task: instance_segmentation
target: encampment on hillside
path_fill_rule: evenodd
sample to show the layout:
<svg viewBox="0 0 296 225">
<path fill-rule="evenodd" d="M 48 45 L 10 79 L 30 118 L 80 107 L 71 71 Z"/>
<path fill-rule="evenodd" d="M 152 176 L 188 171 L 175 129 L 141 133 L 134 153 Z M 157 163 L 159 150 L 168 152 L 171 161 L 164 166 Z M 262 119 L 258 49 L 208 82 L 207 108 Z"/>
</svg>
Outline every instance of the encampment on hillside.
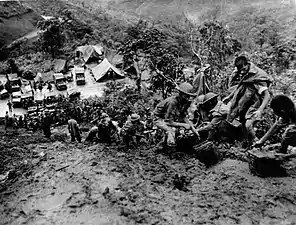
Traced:
<svg viewBox="0 0 296 225">
<path fill-rule="evenodd" d="M 83 59 L 84 63 L 87 63 L 96 60 L 102 59 L 103 57 L 103 47 L 99 45 L 87 45 L 83 46 L 79 46 L 76 50 L 76 54 Z"/>
<path fill-rule="evenodd" d="M 125 78 L 124 74 L 118 69 L 109 62 L 108 59 L 105 58 L 100 64 L 93 68 L 92 69 L 92 73 L 96 82 L 99 82 L 111 79 L 120 79 Z"/>
</svg>

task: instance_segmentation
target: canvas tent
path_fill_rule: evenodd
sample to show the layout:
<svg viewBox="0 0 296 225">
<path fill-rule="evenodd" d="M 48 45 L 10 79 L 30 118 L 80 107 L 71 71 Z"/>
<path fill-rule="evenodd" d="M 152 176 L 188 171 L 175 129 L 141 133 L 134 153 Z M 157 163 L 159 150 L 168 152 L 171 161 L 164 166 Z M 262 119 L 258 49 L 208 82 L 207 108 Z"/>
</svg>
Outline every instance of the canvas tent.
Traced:
<svg viewBox="0 0 296 225">
<path fill-rule="evenodd" d="M 52 74 L 53 76 L 53 72 L 51 70 L 50 72 L 44 73 L 37 73 L 36 78 L 35 76 L 34 81 L 38 83 L 39 82 L 51 82 L 53 81 Z"/>
<path fill-rule="evenodd" d="M 100 64 L 93 68 L 92 69 L 92 73 L 94 77 L 94 78 L 97 82 L 100 81 L 104 81 L 110 79 L 118 79 L 123 78 L 125 77 L 120 70 L 115 67 L 105 58 Z"/>
<path fill-rule="evenodd" d="M 43 82 L 43 77 L 41 73 L 37 73 L 36 77 L 34 79 L 35 82 Z"/>
<path fill-rule="evenodd" d="M 62 59 L 55 59 L 53 63 L 53 69 L 55 73 L 66 73 L 67 71 L 67 61 Z"/>
<path fill-rule="evenodd" d="M 85 63 L 89 62 L 92 59 L 98 59 L 103 58 L 103 47 L 99 45 L 86 45 L 84 46 L 79 46 L 76 51 L 76 54 L 79 54 L 83 59 Z"/>
<path fill-rule="evenodd" d="M 105 48 L 104 51 L 104 57 L 107 58 L 110 63 L 118 67 L 122 66 L 123 62 L 123 56 L 118 54 L 116 50 L 108 49 L 110 48 Z"/>
</svg>

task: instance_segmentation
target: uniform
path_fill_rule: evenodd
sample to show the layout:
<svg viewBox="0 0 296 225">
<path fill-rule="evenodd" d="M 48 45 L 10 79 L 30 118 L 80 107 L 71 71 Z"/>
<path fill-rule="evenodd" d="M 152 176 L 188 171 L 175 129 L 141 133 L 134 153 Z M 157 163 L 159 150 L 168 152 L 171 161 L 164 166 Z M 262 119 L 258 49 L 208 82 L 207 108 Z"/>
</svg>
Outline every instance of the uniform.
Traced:
<svg viewBox="0 0 296 225">
<path fill-rule="evenodd" d="M 153 113 L 154 117 L 154 124 L 161 129 L 166 131 L 167 135 L 167 144 L 173 146 L 175 145 L 175 142 L 176 128 L 169 125 L 168 121 L 170 121 L 183 122 L 183 121 L 187 114 L 187 111 L 190 105 L 189 101 L 182 103 L 179 98 L 179 96 L 172 96 L 168 98 L 159 103 L 156 107 Z"/>
<path fill-rule="evenodd" d="M 70 133 L 71 137 L 71 141 L 75 141 L 75 137 L 76 138 L 78 142 L 82 142 L 81 141 L 80 129 L 79 129 L 77 121 L 75 119 L 72 119 L 68 120 L 68 129 Z"/>
<path fill-rule="evenodd" d="M 248 73 L 242 78 L 237 86 L 232 99 L 230 108 L 229 112 L 227 116 L 227 121 L 232 122 L 234 119 L 239 118 L 240 122 L 246 126 L 248 134 L 254 137 L 255 136 L 253 128 L 253 123 L 261 119 L 256 117 L 255 112 L 258 110 L 262 103 L 263 97 L 263 93 L 268 90 L 271 82 L 271 78 L 266 74 L 267 73 L 252 63 L 250 63 L 250 67 Z"/>
</svg>

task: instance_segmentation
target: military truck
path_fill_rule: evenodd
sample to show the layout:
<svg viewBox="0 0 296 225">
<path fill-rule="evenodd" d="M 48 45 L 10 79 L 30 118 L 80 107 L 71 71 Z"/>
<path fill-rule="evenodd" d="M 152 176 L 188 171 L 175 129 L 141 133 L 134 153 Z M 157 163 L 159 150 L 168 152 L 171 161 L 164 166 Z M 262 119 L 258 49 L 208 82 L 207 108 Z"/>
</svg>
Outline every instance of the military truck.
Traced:
<svg viewBox="0 0 296 225">
<path fill-rule="evenodd" d="M 16 108 L 20 108 L 22 107 L 22 103 L 21 98 L 22 94 L 19 90 L 18 92 L 13 92 L 12 95 L 12 99 L 13 107 Z"/>
<path fill-rule="evenodd" d="M 67 89 L 66 80 L 65 76 L 61 73 L 56 73 L 54 74 L 53 75 L 53 79 L 57 89 L 58 90 L 60 91 L 65 90 Z"/>
<path fill-rule="evenodd" d="M 73 70 L 74 70 L 75 76 L 76 81 L 77 85 L 84 85 L 86 83 L 85 80 L 85 72 L 84 68 L 75 67 Z"/>
<path fill-rule="evenodd" d="M 11 92 L 19 92 L 21 89 L 21 81 L 19 77 L 18 77 L 16 73 L 12 74 L 7 74 L 7 79 L 11 87 Z"/>
</svg>

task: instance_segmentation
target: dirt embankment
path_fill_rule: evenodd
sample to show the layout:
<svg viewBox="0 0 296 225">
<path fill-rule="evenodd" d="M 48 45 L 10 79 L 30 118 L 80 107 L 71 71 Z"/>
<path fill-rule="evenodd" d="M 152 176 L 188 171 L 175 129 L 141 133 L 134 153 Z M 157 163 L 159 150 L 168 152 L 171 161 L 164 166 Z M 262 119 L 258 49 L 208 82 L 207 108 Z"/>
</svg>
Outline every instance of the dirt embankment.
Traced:
<svg viewBox="0 0 296 225">
<path fill-rule="evenodd" d="M 16 1 L 8 1 L 6 2 L 0 2 L 0 47 L 6 45 L 23 36 L 31 32 L 35 31 L 38 20 L 43 19 L 32 10 L 24 7 Z"/>
<path fill-rule="evenodd" d="M 10 137 L 11 145 L 16 142 L 10 153 L 6 145 L 2 150 L 7 155 L 22 152 L 13 160 L 7 160 L 6 164 L 28 165 L 26 171 L 21 167 L 2 167 L 6 169 L 18 168 L 10 179 L 1 184 L 0 199 L 0 212 L 1 224 L 129 224 L 176 224 L 180 225 L 217 224 L 295 224 L 296 218 L 296 179 L 292 177 L 278 178 L 260 178 L 250 174 L 247 163 L 233 159 L 225 159 L 217 165 L 207 169 L 197 160 L 186 155 L 177 159 L 148 148 L 120 151 L 114 146 L 71 143 L 66 135 L 66 127 L 54 129 L 54 139 L 59 141 L 49 142 L 43 139 L 40 133 L 31 134 L 24 139 L 22 135 Z M 37 143 L 38 138 L 44 142 Z"/>
</svg>

